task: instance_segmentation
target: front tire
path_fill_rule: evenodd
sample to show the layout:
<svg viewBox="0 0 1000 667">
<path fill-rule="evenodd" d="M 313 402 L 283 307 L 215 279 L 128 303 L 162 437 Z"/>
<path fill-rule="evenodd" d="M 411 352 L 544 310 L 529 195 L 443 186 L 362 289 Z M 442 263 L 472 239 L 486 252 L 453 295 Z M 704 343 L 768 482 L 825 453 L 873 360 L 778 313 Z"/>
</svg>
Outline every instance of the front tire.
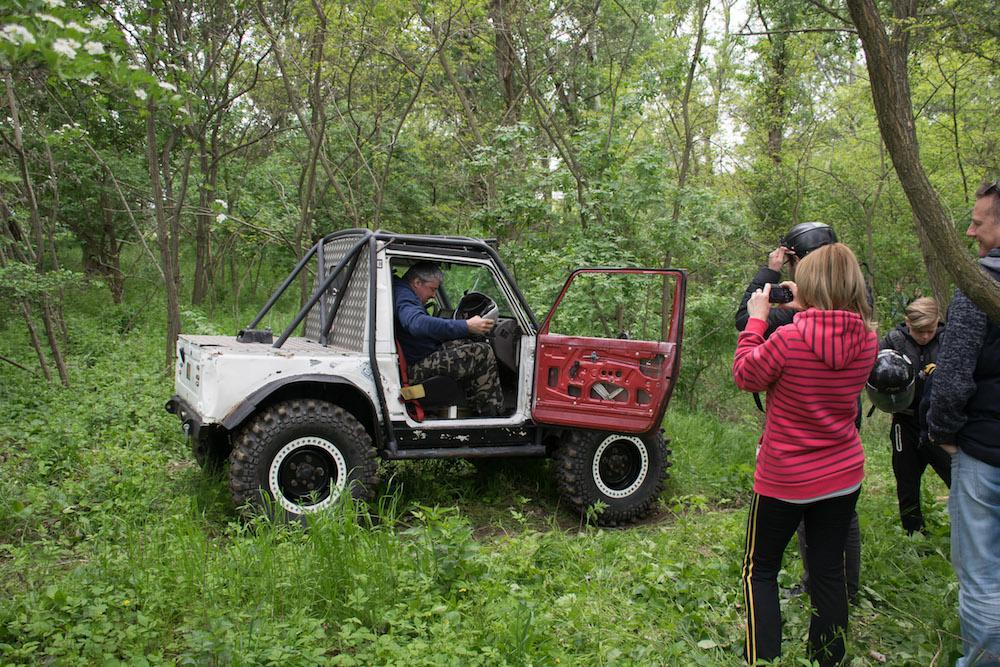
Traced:
<svg viewBox="0 0 1000 667">
<path fill-rule="evenodd" d="M 599 501 L 605 508 L 596 515 L 596 522 L 603 526 L 614 526 L 633 522 L 647 515 L 662 491 L 669 464 L 669 453 L 661 432 L 639 435 L 593 431 L 572 431 L 555 453 L 556 481 L 561 494 L 582 516 Z"/>
<path fill-rule="evenodd" d="M 306 514 L 317 512 L 334 505 L 344 490 L 349 489 L 354 498 L 365 501 L 372 499 L 378 481 L 375 449 L 367 432 L 354 416 L 338 406 L 319 400 L 300 399 L 286 401 L 267 407 L 242 428 L 235 438 L 230 461 L 230 486 L 235 504 L 248 513 L 266 512 L 279 519 L 299 520 Z"/>
</svg>

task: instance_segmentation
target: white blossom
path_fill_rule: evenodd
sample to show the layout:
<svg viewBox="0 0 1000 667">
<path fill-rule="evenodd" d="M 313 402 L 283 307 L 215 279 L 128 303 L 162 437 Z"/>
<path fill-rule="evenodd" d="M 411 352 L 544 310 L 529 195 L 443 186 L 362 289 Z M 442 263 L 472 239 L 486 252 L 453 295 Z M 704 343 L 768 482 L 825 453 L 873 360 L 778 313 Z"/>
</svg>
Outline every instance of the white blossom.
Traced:
<svg viewBox="0 0 1000 667">
<path fill-rule="evenodd" d="M 77 51 L 80 47 L 80 43 L 75 40 L 67 38 L 59 38 L 53 43 L 52 48 L 55 52 L 68 58 L 72 59 L 76 57 Z"/>
<path fill-rule="evenodd" d="M 108 20 L 102 17 L 95 17 L 90 19 L 88 23 L 97 31 L 103 31 L 108 25 Z"/>
<path fill-rule="evenodd" d="M 60 19 L 54 16 L 47 14 L 42 13 L 38 13 L 36 16 L 40 19 L 54 24 L 61 28 L 65 28 L 64 22 Z"/>
<path fill-rule="evenodd" d="M 139 100 L 144 101 L 147 99 L 147 94 L 145 90 L 140 88 L 138 88 L 133 91 Z"/>
<path fill-rule="evenodd" d="M 224 222 L 227 218 L 226 214 L 222 213 L 221 213 L 216 216 L 216 223 L 220 223 Z"/>
<path fill-rule="evenodd" d="M 227 210 L 228 209 L 228 205 L 226 201 L 221 199 L 217 199 L 213 201 L 219 208 L 223 210 Z"/>
<path fill-rule="evenodd" d="M 170 83 L 160 81 L 159 85 L 162 89 L 167 90 L 173 92 L 177 91 L 177 87 Z"/>
<path fill-rule="evenodd" d="M 100 55 L 105 53 L 104 46 L 100 42 L 88 41 L 84 44 L 84 48 L 89 55 L 95 56 Z"/>
<path fill-rule="evenodd" d="M 45 0 L 46 5 L 51 8 L 58 8 L 65 7 L 65 3 L 64 0 Z"/>
<path fill-rule="evenodd" d="M 80 33 L 85 34 L 90 31 L 88 29 L 80 25 L 76 21 L 71 21 L 65 26 L 68 28 Z"/>
<path fill-rule="evenodd" d="M 23 26 L 16 24 L 5 24 L 0 32 L 0 37 L 16 45 L 34 44 L 36 41 L 32 33 Z"/>
</svg>

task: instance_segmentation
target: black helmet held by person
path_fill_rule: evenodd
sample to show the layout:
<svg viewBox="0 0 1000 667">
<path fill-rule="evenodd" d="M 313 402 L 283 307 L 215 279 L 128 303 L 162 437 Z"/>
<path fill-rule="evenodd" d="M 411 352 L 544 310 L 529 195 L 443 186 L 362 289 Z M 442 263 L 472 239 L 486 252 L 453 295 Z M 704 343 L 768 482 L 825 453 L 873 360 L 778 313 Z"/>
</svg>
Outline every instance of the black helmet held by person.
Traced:
<svg viewBox="0 0 1000 667">
<path fill-rule="evenodd" d="M 821 222 L 805 222 L 793 226 L 781 240 L 781 246 L 791 249 L 797 259 L 801 259 L 817 248 L 837 242 L 836 235 L 830 226 Z"/>
<path fill-rule="evenodd" d="M 869 398 L 876 407 L 885 412 L 894 413 L 907 409 L 913 401 L 915 389 L 915 372 L 911 362 L 907 356 L 893 349 L 884 349 L 878 353 L 875 364 L 866 383 L 866 392 Z"/>
</svg>

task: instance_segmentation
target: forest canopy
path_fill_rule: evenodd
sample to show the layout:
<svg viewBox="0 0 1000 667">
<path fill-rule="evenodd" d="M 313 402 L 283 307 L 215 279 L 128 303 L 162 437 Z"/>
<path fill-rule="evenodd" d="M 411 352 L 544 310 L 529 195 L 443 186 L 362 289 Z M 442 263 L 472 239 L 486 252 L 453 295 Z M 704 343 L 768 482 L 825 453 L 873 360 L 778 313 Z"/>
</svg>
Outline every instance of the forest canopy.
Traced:
<svg viewBox="0 0 1000 667">
<path fill-rule="evenodd" d="M 0 147 L 1 284 L 4 303 L 25 322 L 45 373 L 53 363 L 66 383 L 60 305 L 70 287 L 85 279 L 106 284 L 109 300 L 119 303 L 138 275 L 159 276 L 167 324 L 164 353 L 169 365 L 177 332 L 198 318 L 190 313 L 224 300 L 252 306 L 322 234 L 350 227 L 495 238 L 531 302 L 543 313 L 567 270 L 580 265 L 672 266 L 689 269 L 696 288 L 689 309 L 688 379 L 710 366 L 731 337 L 730 316 L 742 282 L 791 225 L 812 219 L 830 223 L 863 262 L 883 321 L 899 318 L 901 303 L 921 293 L 947 298 L 953 279 L 921 242 L 910 192 L 902 186 L 877 120 L 864 50 L 854 18 L 875 4 L 722 0 L 582 2 L 216 2 L 90 3 L 14 0 L 0 28 L 5 120 Z M 977 184 L 997 171 L 997 17 L 974 0 L 884 6 L 880 17 L 905 67 L 920 165 L 951 223 L 964 230 Z"/>
</svg>

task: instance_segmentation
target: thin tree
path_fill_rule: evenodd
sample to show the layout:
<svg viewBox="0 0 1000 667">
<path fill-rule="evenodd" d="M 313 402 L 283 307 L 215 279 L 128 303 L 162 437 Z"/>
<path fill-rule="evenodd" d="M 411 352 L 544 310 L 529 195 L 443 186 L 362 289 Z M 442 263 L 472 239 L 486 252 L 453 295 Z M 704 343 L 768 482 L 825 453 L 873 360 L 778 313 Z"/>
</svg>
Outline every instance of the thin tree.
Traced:
<svg viewBox="0 0 1000 667">
<path fill-rule="evenodd" d="M 983 273 L 976 262 L 972 261 L 954 229 L 952 220 L 930 182 L 921 162 L 912 106 L 907 64 L 912 26 L 917 16 L 917 0 L 894 0 L 892 4 L 894 28 L 890 34 L 873 0 L 846 0 L 852 20 L 858 30 L 865 53 L 874 104 L 881 134 L 913 213 L 923 256 L 928 267 L 939 261 L 966 295 L 994 320 L 1000 321 L 1000 287 Z"/>
</svg>

